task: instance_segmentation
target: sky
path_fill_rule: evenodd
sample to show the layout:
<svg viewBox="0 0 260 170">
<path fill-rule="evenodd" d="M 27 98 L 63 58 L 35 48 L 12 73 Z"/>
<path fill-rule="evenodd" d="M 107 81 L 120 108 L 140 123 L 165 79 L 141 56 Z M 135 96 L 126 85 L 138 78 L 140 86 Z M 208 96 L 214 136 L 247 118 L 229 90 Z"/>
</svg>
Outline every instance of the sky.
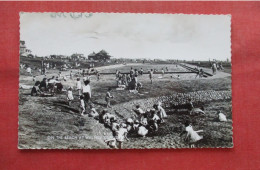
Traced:
<svg viewBox="0 0 260 170">
<path fill-rule="evenodd" d="M 115 58 L 124 58 L 169 59 L 192 60 L 206 60 L 213 59 L 222 60 L 231 59 L 231 15 L 196 15 L 174 14 L 148 14 L 114 13 L 95 13 L 91 14 L 87 13 L 20 13 L 20 40 L 24 40 L 28 49 L 31 49 L 33 54 L 39 56 L 45 56 L 53 54 L 62 55 L 70 55 L 74 53 L 80 53 L 86 56 L 93 52 L 98 52 L 103 49 Z"/>
</svg>

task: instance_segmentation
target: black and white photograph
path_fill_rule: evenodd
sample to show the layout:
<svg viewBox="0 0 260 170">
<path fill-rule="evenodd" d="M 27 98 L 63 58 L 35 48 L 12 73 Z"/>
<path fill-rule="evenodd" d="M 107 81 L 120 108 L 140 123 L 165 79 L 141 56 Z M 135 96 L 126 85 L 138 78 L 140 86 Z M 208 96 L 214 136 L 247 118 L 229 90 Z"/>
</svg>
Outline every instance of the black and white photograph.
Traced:
<svg viewBox="0 0 260 170">
<path fill-rule="evenodd" d="M 48 12 L 42 13 L 20 12 L 20 40 L 19 44 L 20 48 L 18 145 L 18 149 L 119 149 L 190 148 L 233 148 L 231 69 L 231 15 L 166 14 L 142 13 L 59 13 Z"/>
</svg>

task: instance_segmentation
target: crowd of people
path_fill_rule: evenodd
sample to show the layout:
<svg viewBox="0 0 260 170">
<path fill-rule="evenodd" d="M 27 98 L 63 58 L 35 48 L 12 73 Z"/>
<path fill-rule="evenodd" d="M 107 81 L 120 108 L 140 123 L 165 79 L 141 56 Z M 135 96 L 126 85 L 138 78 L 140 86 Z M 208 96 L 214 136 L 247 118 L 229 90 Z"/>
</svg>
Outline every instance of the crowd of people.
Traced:
<svg viewBox="0 0 260 170">
<path fill-rule="evenodd" d="M 161 103 L 157 103 L 159 104 L 154 104 L 152 109 L 147 109 L 145 112 L 138 104 L 132 111 L 134 114 L 135 112 L 134 116 L 125 120 L 119 120 L 116 116 L 116 115 L 109 113 L 106 109 L 102 111 L 100 115 L 98 116 L 97 117 L 102 124 L 103 122 L 105 126 L 110 128 L 112 130 L 113 134 L 113 138 L 105 141 L 109 147 L 116 148 L 121 148 L 123 147 L 123 143 L 125 140 L 129 140 L 127 136 L 129 135 L 127 134 L 137 135 L 142 137 L 146 137 L 148 134 L 159 130 L 159 125 L 165 122 L 165 118 L 167 118 L 167 115 L 164 109 L 162 108 Z"/>
<path fill-rule="evenodd" d="M 150 108 L 142 109 L 139 104 L 135 106 L 137 107 L 131 111 L 135 112 L 134 116 L 125 120 L 120 120 L 116 115 L 111 113 L 106 109 L 99 113 L 90 101 L 91 97 L 91 90 L 89 73 L 81 70 L 75 75 L 76 77 L 75 86 L 67 88 L 67 102 L 69 106 L 75 99 L 74 95 L 78 96 L 79 113 L 83 116 L 88 115 L 97 119 L 107 127 L 110 128 L 113 133 L 113 138 L 105 141 L 109 147 L 116 148 L 122 148 L 124 141 L 128 140 L 128 134 L 135 134 L 139 136 L 145 137 L 151 133 L 158 131 L 160 125 L 164 123 L 167 115 L 165 110 L 162 105 L 170 101 L 176 106 L 188 103 L 190 107 L 189 108 L 190 114 L 197 113 L 206 114 L 204 109 L 193 107 L 193 101 L 200 100 L 206 96 L 215 97 L 219 97 L 219 94 L 215 94 L 215 91 L 211 91 L 207 92 L 203 91 L 202 92 L 180 93 L 174 96 L 162 97 Z M 31 91 L 31 96 L 52 96 L 56 93 L 59 93 L 63 91 L 63 86 L 61 80 L 66 81 L 66 78 L 61 76 L 61 72 L 60 71 L 57 77 L 53 76 L 47 80 L 46 76 L 40 81 L 36 81 L 36 77 L 33 77 L 34 85 Z M 139 70 L 131 68 L 129 74 L 123 74 L 116 70 L 116 79 L 119 87 L 127 87 L 128 89 L 139 90 L 143 85 L 137 80 L 138 76 L 142 76 L 144 72 L 142 68 Z M 197 133 L 203 132 L 202 130 L 196 131 L 193 128 L 190 122 L 185 122 L 185 130 L 180 135 L 186 134 L 185 139 L 189 140 L 192 148 L 195 143 L 204 138 Z M 105 96 L 106 106 L 108 108 L 112 108 L 110 101 L 114 97 L 111 93 L 112 88 L 108 88 Z M 219 121 L 227 121 L 226 116 L 219 110 L 218 115 Z M 152 84 L 153 82 L 153 75 L 154 71 L 152 68 L 148 73 Z M 73 75 L 71 70 L 70 75 L 70 79 L 73 79 Z M 83 77 L 83 84 L 81 81 L 81 74 Z M 76 94 L 73 94 L 73 90 L 76 90 Z M 165 72 L 162 70 L 162 77 Z"/>
</svg>

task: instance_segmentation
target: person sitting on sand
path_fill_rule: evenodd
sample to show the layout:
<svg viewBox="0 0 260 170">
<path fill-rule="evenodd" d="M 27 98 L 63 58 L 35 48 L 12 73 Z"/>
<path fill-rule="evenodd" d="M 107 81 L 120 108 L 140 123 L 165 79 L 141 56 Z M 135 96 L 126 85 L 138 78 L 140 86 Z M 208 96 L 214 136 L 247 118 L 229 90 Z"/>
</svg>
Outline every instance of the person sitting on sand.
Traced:
<svg viewBox="0 0 260 170">
<path fill-rule="evenodd" d="M 137 132 L 138 130 L 138 129 L 140 122 L 137 120 L 135 120 L 133 124 L 133 130 Z"/>
<path fill-rule="evenodd" d="M 51 94 L 55 93 L 54 92 L 55 82 L 56 84 L 55 76 L 52 77 L 52 78 L 48 80 L 48 86 L 47 86 L 49 91 L 50 91 Z"/>
<path fill-rule="evenodd" d="M 72 89 L 70 86 L 67 92 L 67 100 L 69 107 L 71 104 L 72 100 L 74 100 L 73 93 L 72 94 Z"/>
<path fill-rule="evenodd" d="M 191 148 L 193 148 L 196 143 L 197 142 L 202 139 L 203 139 L 203 136 L 201 136 L 197 133 L 202 132 L 204 131 L 202 130 L 194 131 L 192 126 L 189 121 L 186 121 L 185 124 L 185 131 L 182 132 L 180 136 L 184 133 L 186 132 L 186 135 L 185 140 L 189 142 L 187 143 L 189 143 Z"/>
<path fill-rule="evenodd" d="M 99 118 L 98 118 L 100 123 L 105 123 L 103 121 L 103 117 L 107 111 L 107 109 L 105 109 L 99 114 Z"/>
<path fill-rule="evenodd" d="M 149 114 L 145 113 L 141 116 L 140 123 L 141 124 L 144 126 L 147 126 L 148 124 L 148 115 Z"/>
<path fill-rule="evenodd" d="M 134 121 L 132 118 L 128 118 L 126 121 L 126 123 L 127 127 L 126 127 L 129 133 L 131 130 L 132 132 Z"/>
<path fill-rule="evenodd" d="M 58 80 L 58 76 L 56 79 L 55 86 L 57 90 L 57 92 L 60 92 L 58 93 L 62 92 L 63 86 L 61 82 L 61 81 Z"/>
<path fill-rule="evenodd" d="M 40 81 L 36 81 L 36 82 L 31 91 L 31 96 L 37 96 L 42 93 L 39 87 L 40 83 Z"/>
<path fill-rule="evenodd" d="M 102 120 L 103 118 L 103 123 L 108 126 L 112 125 L 111 124 L 111 122 L 110 121 L 112 117 L 115 121 L 116 117 L 114 115 L 108 112 L 107 111 L 104 115 L 103 113 Z"/>
<path fill-rule="evenodd" d="M 224 122 L 228 121 L 227 120 L 226 116 L 220 111 L 216 112 L 218 113 L 218 117 L 219 121 Z"/>
<path fill-rule="evenodd" d="M 133 125 L 134 122 L 132 118 L 127 118 L 126 120 L 126 124 Z"/>
<path fill-rule="evenodd" d="M 84 115 L 85 111 L 85 106 L 84 97 L 82 94 L 80 97 L 80 104 L 79 111 L 82 116 Z"/>
<path fill-rule="evenodd" d="M 47 89 L 47 84 L 46 80 L 48 79 L 44 78 L 43 79 L 40 83 L 39 89 L 40 87 L 41 91 L 46 91 Z"/>
<path fill-rule="evenodd" d="M 195 108 L 193 104 L 191 99 L 189 99 L 189 103 L 190 107 L 189 105 L 190 115 L 197 114 L 201 114 L 205 115 L 204 109 L 203 106 L 201 110 L 201 108 Z"/>
<path fill-rule="evenodd" d="M 109 147 L 114 149 L 118 149 L 117 146 L 117 142 L 115 138 L 111 138 L 113 139 L 109 139 L 104 141 Z"/>
<path fill-rule="evenodd" d="M 143 86 L 141 82 L 139 82 L 138 81 L 136 90 L 139 91 Z"/>
<path fill-rule="evenodd" d="M 110 88 L 108 88 L 108 91 L 107 91 L 105 99 L 106 103 L 106 107 L 109 108 L 107 107 L 111 108 L 110 101 L 110 99 L 114 97 L 115 96 L 112 96 L 110 92 L 111 92 L 112 89 Z"/>
<path fill-rule="evenodd" d="M 136 109 L 133 109 L 134 113 L 135 112 L 137 116 L 135 116 L 139 118 L 145 113 L 140 107 L 140 105 L 136 105 Z"/>
<path fill-rule="evenodd" d="M 89 115 L 90 117 L 94 117 L 95 118 L 99 116 L 98 112 L 95 110 L 97 109 L 95 109 L 93 104 L 91 104 L 90 107 L 90 111 Z"/>
<path fill-rule="evenodd" d="M 144 137 L 148 134 L 148 130 L 144 125 L 140 124 L 138 128 L 137 134 L 143 137 Z"/>
</svg>

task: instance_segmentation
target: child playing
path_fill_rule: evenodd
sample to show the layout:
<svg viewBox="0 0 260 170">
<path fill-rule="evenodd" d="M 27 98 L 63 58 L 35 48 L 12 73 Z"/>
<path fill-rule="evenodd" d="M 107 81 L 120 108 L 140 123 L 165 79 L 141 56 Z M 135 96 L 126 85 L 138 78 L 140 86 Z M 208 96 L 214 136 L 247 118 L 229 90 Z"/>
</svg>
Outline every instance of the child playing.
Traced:
<svg viewBox="0 0 260 170">
<path fill-rule="evenodd" d="M 162 107 L 161 104 L 163 103 L 159 102 L 158 103 L 157 108 L 159 115 L 159 116 L 161 119 L 161 123 L 165 122 L 164 121 L 164 118 L 168 117 L 167 116 L 166 112 L 165 111 Z"/>
<path fill-rule="evenodd" d="M 72 91 L 72 89 L 70 86 L 67 92 L 67 97 L 68 105 L 70 106 L 73 99 L 74 99 Z"/>
<path fill-rule="evenodd" d="M 185 131 L 181 133 L 181 135 L 186 132 L 187 133 L 185 139 L 186 141 L 187 139 L 189 143 L 191 148 L 193 148 L 196 142 L 197 142 L 202 139 L 203 139 L 203 136 L 198 135 L 199 132 L 203 132 L 203 130 L 194 131 L 192 126 L 187 120 L 185 123 Z"/>
<path fill-rule="evenodd" d="M 111 139 L 107 140 L 105 140 L 105 144 L 106 142 L 108 146 L 112 148 L 117 148 L 122 149 L 123 147 L 123 142 L 126 140 L 130 140 L 127 137 L 128 132 L 126 128 L 126 124 L 122 123 L 122 124 L 119 125 L 121 126 L 117 126 L 115 130 L 115 135 L 114 135 L 115 137 Z"/>
<path fill-rule="evenodd" d="M 82 87 L 81 83 L 80 78 L 77 78 L 76 86 L 77 92 L 78 90 L 78 95 L 81 96 L 81 91 Z"/>
<path fill-rule="evenodd" d="M 110 88 L 108 88 L 108 90 L 106 94 L 105 100 L 107 104 L 107 109 L 108 107 L 111 108 L 110 102 L 110 98 L 111 98 L 115 97 L 110 94 L 110 93 L 112 89 Z"/>
<path fill-rule="evenodd" d="M 80 110 L 79 111 L 81 114 L 83 116 L 85 112 L 85 107 L 84 96 L 81 95 L 80 98 L 80 109 L 79 107 Z"/>
<path fill-rule="evenodd" d="M 224 122 L 228 121 L 227 120 L 226 116 L 220 111 L 218 111 L 218 117 L 219 121 Z"/>
<path fill-rule="evenodd" d="M 118 124 L 117 119 L 113 119 L 113 118 L 109 121 L 111 121 L 111 129 L 114 135 L 115 135 L 115 133 L 118 129 L 119 131 L 119 122 Z"/>
<path fill-rule="evenodd" d="M 137 134 L 143 137 L 145 137 L 148 133 L 148 129 L 146 129 L 146 127 L 141 124 L 140 125 L 138 128 Z"/>
<path fill-rule="evenodd" d="M 129 139 L 127 137 L 128 132 L 126 128 L 126 124 L 122 123 L 120 126 L 119 130 L 117 131 L 116 132 L 115 139 L 116 139 L 118 144 L 118 148 L 121 149 L 123 148 L 123 143 L 125 140 L 129 141 Z"/>
<path fill-rule="evenodd" d="M 133 109 L 134 113 L 135 112 L 137 116 L 135 116 L 139 118 L 145 113 L 140 107 L 140 105 L 136 105 L 136 109 Z"/>
<path fill-rule="evenodd" d="M 143 126 L 147 126 L 148 124 L 148 114 L 146 113 L 144 113 L 141 118 L 140 122 Z"/>
<path fill-rule="evenodd" d="M 153 130 L 158 131 L 158 123 L 160 120 L 159 116 L 157 115 L 155 109 L 153 109 L 151 110 L 152 114 L 152 125 L 153 125 L 155 129 Z"/>
<path fill-rule="evenodd" d="M 36 96 L 42 93 L 39 87 L 40 83 L 40 81 L 37 81 L 33 87 L 31 91 L 31 96 Z"/>
<path fill-rule="evenodd" d="M 95 118 L 99 116 L 98 112 L 96 110 L 96 108 L 95 110 L 93 103 L 92 105 L 91 103 L 90 108 L 91 109 L 89 115 L 90 117 L 94 117 Z"/>
</svg>

